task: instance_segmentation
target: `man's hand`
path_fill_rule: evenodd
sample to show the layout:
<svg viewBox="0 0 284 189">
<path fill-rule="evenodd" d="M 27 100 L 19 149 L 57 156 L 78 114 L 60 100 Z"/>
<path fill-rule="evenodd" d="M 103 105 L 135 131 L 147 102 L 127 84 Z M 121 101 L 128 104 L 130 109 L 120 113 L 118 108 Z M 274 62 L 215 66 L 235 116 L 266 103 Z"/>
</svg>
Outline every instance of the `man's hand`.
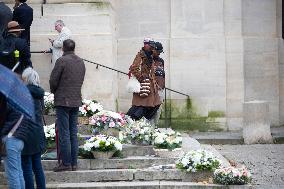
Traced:
<svg viewBox="0 0 284 189">
<path fill-rule="evenodd" d="M 49 38 L 48 38 L 51 44 L 53 45 L 54 40 Z"/>
<path fill-rule="evenodd" d="M 52 49 L 48 49 L 41 52 L 45 53 L 44 54 L 53 52 L 50 50 Z"/>
</svg>

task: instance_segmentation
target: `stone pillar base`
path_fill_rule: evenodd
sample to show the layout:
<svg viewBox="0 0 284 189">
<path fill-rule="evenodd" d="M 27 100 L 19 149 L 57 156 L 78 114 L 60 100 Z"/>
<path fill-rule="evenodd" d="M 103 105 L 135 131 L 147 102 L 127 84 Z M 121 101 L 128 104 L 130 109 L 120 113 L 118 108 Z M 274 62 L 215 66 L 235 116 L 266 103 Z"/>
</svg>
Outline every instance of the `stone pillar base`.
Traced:
<svg viewBox="0 0 284 189">
<path fill-rule="evenodd" d="M 264 101 L 251 101 L 243 103 L 243 107 L 244 112 L 243 119 L 243 133 L 244 143 L 247 144 L 268 143 L 273 143 L 273 139 L 272 138 L 270 129 L 269 112 L 269 106 L 268 102 Z"/>
</svg>

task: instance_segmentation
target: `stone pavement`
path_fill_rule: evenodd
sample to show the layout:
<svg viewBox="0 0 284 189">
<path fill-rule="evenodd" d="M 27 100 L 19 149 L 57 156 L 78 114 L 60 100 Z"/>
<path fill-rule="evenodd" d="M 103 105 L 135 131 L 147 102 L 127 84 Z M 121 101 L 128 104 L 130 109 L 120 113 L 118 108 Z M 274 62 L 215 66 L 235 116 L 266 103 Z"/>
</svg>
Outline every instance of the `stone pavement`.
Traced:
<svg viewBox="0 0 284 189">
<path fill-rule="evenodd" d="M 217 149 L 223 156 L 229 160 L 233 160 L 235 162 L 239 164 L 245 164 L 252 173 L 253 183 L 255 188 L 262 189 L 284 189 L 284 144 L 271 144 L 267 145 L 261 144 L 255 145 L 214 145 L 213 147 Z"/>
</svg>

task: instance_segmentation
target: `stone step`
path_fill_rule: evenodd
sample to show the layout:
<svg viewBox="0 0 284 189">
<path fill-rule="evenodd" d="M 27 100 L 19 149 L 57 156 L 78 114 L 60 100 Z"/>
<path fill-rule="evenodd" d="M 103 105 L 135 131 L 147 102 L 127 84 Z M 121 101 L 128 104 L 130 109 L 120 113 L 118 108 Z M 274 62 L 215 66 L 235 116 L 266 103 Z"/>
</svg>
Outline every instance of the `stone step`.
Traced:
<svg viewBox="0 0 284 189">
<path fill-rule="evenodd" d="M 80 183 L 69 183 L 51 184 L 47 184 L 47 189 L 249 189 L 253 187 L 249 185 L 228 186 L 212 184 L 201 183 L 189 182 L 165 181 L 133 181 L 129 182 L 122 181 L 118 182 L 102 182 Z M 8 187 L 6 186 L 0 185 L 0 189 L 8 189 Z"/>
<path fill-rule="evenodd" d="M 211 178 L 213 173 L 209 172 L 188 173 L 175 169 L 153 169 L 147 168 L 149 169 L 117 169 L 95 170 L 88 170 L 70 171 L 60 172 L 46 171 L 45 174 L 46 178 L 46 182 L 49 184 L 64 183 L 68 183 L 72 182 L 77 183 L 98 182 L 119 181 L 177 181 L 194 182 L 207 181 Z M 0 183 L 6 184 L 6 179 L 2 171 L 0 174 Z"/>
<path fill-rule="evenodd" d="M 138 156 L 154 156 L 155 154 L 154 149 L 153 151 L 153 146 L 143 146 L 128 144 L 123 144 L 123 147 L 121 152 L 120 153 L 122 157 L 127 158 L 125 157 Z M 54 151 L 56 151 L 55 148 Z"/>
<path fill-rule="evenodd" d="M 149 157 L 141 156 L 134 156 L 136 157 L 131 157 L 120 159 L 79 159 L 78 162 L 78 170 L 88 170 L 109 169 L 136 169 L 145 168 L 153 166 L 172 164 L 174 164 L 177 159 L 175 158 L 168 158 L 170 159 L 147 156 Z M 42 164 L 45 171 L 51 171 L 57 164 L 57 160 L 42 160 Z M 3 166 L 0 166 L 0 171 L 4 172 L 4 170 Z"/>
<path fill-rule="evenodd" d="M 186 182 L 166 181 L 150 181 L 144 182 L 146 181 L 140 181 L 126 182 L 120 181 L 122 182 L 112 182 L 90 183 L 79 183 L 57 184 L 49 184 L 47 185 L 47 189 L 70 189 L 74 188 L 79 189 L 229 189 L 229 188 L 233 189 L 233 187 L 241 189 L 247 189 L 251 187 L 249 186 L 227 186 L 211 184 L 207 184 L 190 182 Z"/>
<path fill-rule="evenodd" d="M 153 146 L 143 146 L 127 144 L 124 144 L 123 147 L 122 151 L 121 151 L 123 156 L 125 157 L 134 156 L 143 156 L 147 155 L 152 156 L 150 155 L 155 155 L 155 153 L 153 149 Z"/>
</svg>

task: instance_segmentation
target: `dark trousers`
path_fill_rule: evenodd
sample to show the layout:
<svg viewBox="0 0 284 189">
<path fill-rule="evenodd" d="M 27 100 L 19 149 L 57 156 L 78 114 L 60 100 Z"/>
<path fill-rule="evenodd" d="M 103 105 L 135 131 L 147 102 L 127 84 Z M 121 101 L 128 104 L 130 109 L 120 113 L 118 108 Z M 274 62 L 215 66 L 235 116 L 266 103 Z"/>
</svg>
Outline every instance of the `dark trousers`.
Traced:
<svg viewBox="0 0 284 189">
<path fill-rule="evenodd" d="M 40 189 L 46 189 L 45 176 L 42 166 L 41 161 L 41 153 L 36 153 L 38 154 L 30 155 L 23 155 L 21 156 L 22 162 L 23 175 L 25 180 L 25 188 L 28 189 L 34 189 L 34 178 L 33 174 L 34 172 L 37 187 L 35 188 Z"/>
<path fill-rule="evenodd" d="M 79 108 L 77 107 L 67 107 L 57 106 L 56 109 L 56 127 L 58 128 L 59 150 L 59 157 L 63 164 L 63 165 L 68 166 L 72 165 L 73 166 L 77 165 L 78 145 L 78 140 L 77 135 L 78 131 L 77 127 L 78 117 L 78 112 Z"/>
<path fill-rule="evenodd" d="M 149 120 L 153 118 L 153 117 L 156 113 L 160 106 L 161 105 L 158 105 L 154 107 L 135 106 L 133 106 L 128 110 L 127 115 L 129 115 L 132 119 L 137 120 L 142 119 L 140 118 L 144 117 Z"/>
</svg>

